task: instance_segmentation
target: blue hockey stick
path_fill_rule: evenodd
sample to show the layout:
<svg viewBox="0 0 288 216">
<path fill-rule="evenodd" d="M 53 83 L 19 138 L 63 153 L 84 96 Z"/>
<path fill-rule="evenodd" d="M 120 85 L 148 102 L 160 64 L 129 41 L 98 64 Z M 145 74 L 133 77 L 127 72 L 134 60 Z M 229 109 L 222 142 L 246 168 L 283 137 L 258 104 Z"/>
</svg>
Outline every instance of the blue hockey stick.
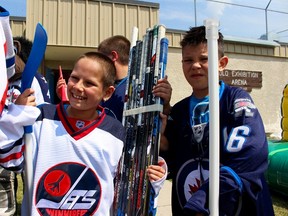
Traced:
<svg viewBox="0 0 288 216">
<path fill-rule="evenodd" d="M 33 45 L 23 72 L 21 82 L 21 94 L 26 89 L 31 87 L 33 79 L 41 63 L 45 53 L 48 39 L 46 31 L 40 23 L 38 23 L 35 31 Z M 25 144 L 25 192 L 29 196 L 26 196 L 27 200 L 27 215 L 31 215 L 31 211 L 33 194 L 33 178 L 34 174 L 33 163 L 33 157 L 32 134 L 32 126 L 27 126 L 24 128 L 25 134 L 24 140 Z"/>
</svg>

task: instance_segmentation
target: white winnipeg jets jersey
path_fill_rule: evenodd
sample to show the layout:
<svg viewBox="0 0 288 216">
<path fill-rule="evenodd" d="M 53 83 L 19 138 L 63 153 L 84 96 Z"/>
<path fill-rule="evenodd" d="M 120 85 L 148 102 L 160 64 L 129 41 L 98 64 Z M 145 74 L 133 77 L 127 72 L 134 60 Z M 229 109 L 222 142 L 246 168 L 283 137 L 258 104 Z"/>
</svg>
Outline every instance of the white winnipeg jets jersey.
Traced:
<svg viewBox="0 0 288 216">
<path fill-rule="evenodd" d="M 34 175 L 32 207 L 32 215 L 97 215 L 105 216 L 110 215 L 110 210 L 113 202 L 114 192 L 114 186 L 113 181 L 116 174 L 117 166 L 121 156 L 125 135 L 124 129 L 120 122 L 106 115 L 102 108 L 98 119 L 87 125 L 81 121 L 74 121 L 79 130 L 74 130 L 67 118 L 65 109 L 63 104 L 56 105 L 44 104 L 41 108 L 41 113 L 33 127 L 33 141 L 34 147 L 33 151 Z M 25 215 L 27 201 L 25 196 L 23 201 L 21 215 Z"/>
</svg>

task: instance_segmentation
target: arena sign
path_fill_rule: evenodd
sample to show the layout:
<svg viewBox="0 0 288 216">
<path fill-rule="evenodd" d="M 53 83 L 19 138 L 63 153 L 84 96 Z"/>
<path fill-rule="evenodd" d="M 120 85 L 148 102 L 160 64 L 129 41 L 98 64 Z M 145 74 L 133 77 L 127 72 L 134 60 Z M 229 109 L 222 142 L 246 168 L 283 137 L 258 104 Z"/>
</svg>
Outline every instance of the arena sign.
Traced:
<svg viewBox="0 0 288 216">
<path fill-rule="evenodd" d="M 251 92 L 253 88 L 261 88 L 262 86 L 262 72 L 256 71 L 235 70 L 231 70 L 227 69 L 225 70 L 220 72 L 219 75 L 219 80 L 223 80 L 226 83 L 232 86 L 237 86 L 242 88 L 249 92 Z"/>
</svg>

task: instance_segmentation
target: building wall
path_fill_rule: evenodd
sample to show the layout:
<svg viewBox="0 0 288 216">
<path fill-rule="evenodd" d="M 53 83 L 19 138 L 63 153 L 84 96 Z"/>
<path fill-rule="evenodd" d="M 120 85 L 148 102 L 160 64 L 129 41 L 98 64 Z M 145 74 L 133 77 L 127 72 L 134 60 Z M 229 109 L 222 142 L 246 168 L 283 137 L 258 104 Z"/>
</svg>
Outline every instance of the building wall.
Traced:
<svg viewBox="0 0 288 216">
<path fill-rule="evenodd" d="M 33 39 L 35 27 L 39 21 L 45 28 L 49 35 L 49 45 L 81 46 L 90 47 L 95 47 L 104 39 L 112 35 L 123 35 L 129 38 L 131 34 L 131 30 L 133 26 L 137 26 L 139 29 L 139 35 L 144 35 L 147 28 L 158 23 L 158 18 L 159 4 L 151 3 L 146 3 L 133 1 L 89 0 L 27 0 L 27 37 Z"/>
<path fill-rule="evenodd" d="M 25 34 L 28 38 L 33 39 L 35 27 L 38 22 L 42 23 L 48 34 L 48 43 L 42 68 L 50 68 L 41 72 L 52 71 L 49 82 L 53 83 L 57 77 L 58 66 L 61 65 L 64 71 L 68 71 L 72 69 L 73 63 L 79 54 L 96 49 L 100 41 L 112 35 L 121 34 L 130 39 L 132 27 L 136 25 L 139 29 L 139 40 L 148 28 L 158 24 L 158 16 L 159 4 L 147 2 L 141 2 L 129 0 L 105 0 L 101 1 L 95 0 L 27 0 L 27 23 L 24 19 L 22 24 L 19 20 L 11 20 L 11 25 L 14 36 Z M 283 90 L 288 80 L 288 48 L 287 44 L 280 44 L 273 42 L 257 40 L 250 40 L 234 38 L 229 38 L 224 35 L 225 45 L 225 51 L 229 58 L 228 69 L 235 70 L 260 71 L 262 74 L 262 88 L 253 88 L 250 93 L 262 116 L 266 131 L 268 133 L 281 134 L 281 113 L 280 106 Z M 171 102 L 172 105 L 184 97 L 191 95 L 192 89 L 187 83 L 182 72 L 181 57 L 181 49 L 179 43 L 185 34 L 186 31 L 167 29 L 166 35 L 169 40 L 169 47 L 167 71 L 168 78 L 173 88 L 173 92 Z"/>
<path fill-rule="evenodd" d="M 13 36 L 15 37 L 16 36 L 25 36 L 26 34 L 26 18 L 24 17 L 10 17 L 10 26 L 13 32 Z"/>
</svg>

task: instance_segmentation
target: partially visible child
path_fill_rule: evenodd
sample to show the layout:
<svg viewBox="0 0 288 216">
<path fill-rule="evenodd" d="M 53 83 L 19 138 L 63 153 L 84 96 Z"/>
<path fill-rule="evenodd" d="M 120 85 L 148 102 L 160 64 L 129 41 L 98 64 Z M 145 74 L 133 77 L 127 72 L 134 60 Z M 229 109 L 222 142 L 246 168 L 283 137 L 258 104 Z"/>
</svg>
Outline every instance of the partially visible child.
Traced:
<svg viewBox="0 0 288 216">
<path fill-rule="evenodd" d="M 23 135 L 23 127 L 34 123 L 37 117 L 40 113 L 38 109 L 34 107 L 20 106 L 13 104 L 9 104 L 7 97 L 7 91 L 9 87 L 7 88 L 8 81 L 15 73 L 15 57 L 12 34 L 9 23 L 9 19 L 10 15 L 8 11 L 0 6 L 0 71 L 1 75 L 0 94 L 0 141 L 6 143 L 16 139 Z M 0 216 L 9 216 L 16 215 L 17 206 L 16 205 L 16 194 L 15 189 L 17 184 L 15 173 L 7 170 L 0 166 Z M 26 99 L 28 100 L 32 99 L 31 101 L 35 106 L 35 98 L 25 91 Z M 1 163 L 9 165 L 8 158 L 3 154 L 4 158 L 0 158 Z M 12 99 L 11 98 L 8 93 L 8 99 Z M 18 66 L 16 62 L 16 68 Z"/>
<path fill-rule="evenodd" d="M 114 194 L 114 179 L 119 161 L 121 156 L 125 138 L 125 130 L 119 121 L 105 114 L 104 109 L 99 105 L 102 100 L 108 100 L 114 91 L 115 67 L 109 57 L 97 52 L 89 52 L 79 57 L 75 64 L 67 85 L 67 93 L 69 101 L 57 105 L 49 104 L 43 104 L 40 108 L 41 113 L 33 127 L 33 152 L 34 174 L 32 206 L 28 206 L 26 192 L 22 204 L 22 211 L 21 215 L 25 215 L 25 209 L 31 208 L 31 215 L 62 215 L 66 214 L 73 215 L 110 215 Z M 15 165 L 14 169 L 22 170 L 20 166 L 23 162 L 23 155 L 18 156 L 24 152 L 22 139 L 5 146 L 0 141 L 0 151 L 11 153 L 9 162 Z M 159 166 L 151 166 L 148 170 L 148 174 L 151 181 L 165 180 L 165 170 Z"/>
<path fill-rule="evenodd" d="M 18 97 L 21 93 L 21 82 L 22 74 L 32 48 L 32 42 L 24 37 L 14 37 L 13 39 L 15 55 L 15 74 L 9 78 L 8 87 L 7 98 L 9 103 L 15 103 Z M 14 211 L 18 210 L 17 209 L 16 203 L 16 196 L 18 187 L 18 183 L 16 175 L 13 171 L 4 170 L 3 168 L 0 168 L 0 184 L 3 188 L 0 194 L 0 198 L 3 202 L 1 206 L 4 208 L 4 206 L 13 206 Z M 32 83 L 31 88 L 33 89 L 34 101 L 36 105 L 44 103 L 50 103 L 50 97 L 48 85 L 45 79 L 41 74 L 37 72 L 34 77 Z M 23 183 L 24 177 L 21 175 Z M 3 200 L 8 200 L 5 203 Z M 6 207 L 11 209 L 13 207 Z"/>
<path fill-rule="evenodd" d="M 20 93 L 21 86 L 21 82 L 22 74 L 26 64 L 32 48 L 33 43 L 29 40 L 24 37 L 20 36 L 22 37 L 14 37 L 13 39 L 15 54 L 15 73 L 9 80 L 8 92 L 8 96 L 7 96 L 10 100 L 10 102 L 14 102 L 17 98 Z M 50 96 L 49 87 L 47 82 L 45 78 L 41 74 L 37 72 L 34 77 L 32 81 L 31 88 L 35 91 L 34 95 L 36 99 L 36 104 L 39 105 L 43 103 L 51 103 Z"/>
</svg>

